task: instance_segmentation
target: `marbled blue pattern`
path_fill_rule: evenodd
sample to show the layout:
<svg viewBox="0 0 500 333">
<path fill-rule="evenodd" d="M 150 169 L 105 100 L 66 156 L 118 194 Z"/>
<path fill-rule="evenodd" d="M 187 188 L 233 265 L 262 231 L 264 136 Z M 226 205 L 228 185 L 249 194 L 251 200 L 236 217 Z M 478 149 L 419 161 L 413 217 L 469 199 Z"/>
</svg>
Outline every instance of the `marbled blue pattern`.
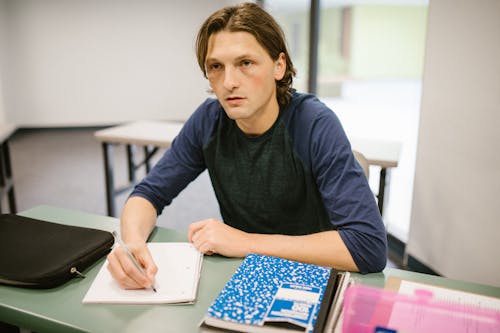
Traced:
<svg viewBox="0 0 500 333">
<path fill-rule="evenodd" d="M 282 283 L 292 283 L 317 287 L 321 288 L 320 304 L 331 272 L 330 268 L 296 262 L 269 256 L 249 254 L 209 308 L 208 315 L 215 318 L 240 323 L 254 325 L 261 325 L 277 291 Z M 317 306 L 312 323 L 314 325 L 319 307 Z"/>
</svg>

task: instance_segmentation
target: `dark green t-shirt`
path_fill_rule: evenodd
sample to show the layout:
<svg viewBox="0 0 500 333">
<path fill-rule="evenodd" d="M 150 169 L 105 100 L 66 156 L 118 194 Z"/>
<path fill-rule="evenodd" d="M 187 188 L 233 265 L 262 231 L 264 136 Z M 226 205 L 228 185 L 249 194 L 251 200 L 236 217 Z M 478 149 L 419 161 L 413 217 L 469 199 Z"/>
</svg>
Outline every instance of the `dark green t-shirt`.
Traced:
<svg viewBox="0 0 500 333">
<path fill-rule="evenodd" d="M 236 123 L 225 115 L 222 115 L 217 131 L 203 149 L 205 160 L 220 207 L 222 216 L 225 223 L 244 231 L 258 233 L 300 235 L 334 229 L 328 217 L 313 177 L 305 168 L 293 149 L 290 138 L 280 117 L 269 130 L 260 136 L 252 137 L 245 134 L 239 129 Z"/>
</svg>

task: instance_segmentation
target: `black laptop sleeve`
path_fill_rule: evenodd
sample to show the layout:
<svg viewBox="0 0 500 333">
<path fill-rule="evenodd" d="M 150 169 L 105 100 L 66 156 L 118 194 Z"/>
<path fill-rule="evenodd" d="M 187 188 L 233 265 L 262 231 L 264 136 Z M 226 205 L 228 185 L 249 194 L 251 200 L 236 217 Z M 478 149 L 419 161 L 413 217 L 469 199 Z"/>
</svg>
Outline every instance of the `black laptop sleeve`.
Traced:
<svg viewBox="0 0 500 333">
<path fill-rule="evenodd" d="M 66 225 L 44 221 L 12 214 L 1 214 L 0 219 L 0 283 L 19 287 L 32 288 L 50 288 L 58 286 L 77 276 L 83 277 L 82 272 L 99 259 L 109 252 L 114 243 L 114 237 L 110 232 L 89 228 Z"/>
</svg>

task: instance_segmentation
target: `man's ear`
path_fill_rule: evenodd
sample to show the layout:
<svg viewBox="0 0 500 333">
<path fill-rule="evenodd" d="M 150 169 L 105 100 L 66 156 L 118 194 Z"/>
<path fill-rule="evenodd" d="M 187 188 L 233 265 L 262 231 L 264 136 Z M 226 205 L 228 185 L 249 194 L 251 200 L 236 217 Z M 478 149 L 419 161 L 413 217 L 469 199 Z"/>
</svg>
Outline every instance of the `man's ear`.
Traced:
<svg viewBox="0 0 500 333">
<path fill-rule="evenodd" d="M 281 80 L 284 76 L 286 69 L 286 57 L 284 53 L 282 52 L 281 52 L 278 57 L 278 58 L 275 62 L 274 73 L 274 77 L 276 81 L 277 81 Z"/>
</svg>

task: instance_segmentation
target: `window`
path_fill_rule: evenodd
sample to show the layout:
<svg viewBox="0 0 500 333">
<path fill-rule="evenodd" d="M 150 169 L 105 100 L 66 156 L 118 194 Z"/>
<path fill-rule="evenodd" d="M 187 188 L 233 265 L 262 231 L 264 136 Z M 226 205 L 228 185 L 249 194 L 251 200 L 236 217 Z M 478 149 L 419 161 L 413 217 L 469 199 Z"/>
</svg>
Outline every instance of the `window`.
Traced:
<svg viewBox="0 0 500 333">
<path fill-rule="evenodd" d="M 309 8 L 310 4 L 308 0 L 269 0 L 264 2 L 265 9 L 277 20 L 284 31 L 288 44 L 289 51 L 294 65 L 297 71 L 297 75 L 294 80 L 294 88 L 302 92 L 307 91 L 309 52 Z"/>
<path fill-rule="evenodd" d="M 391 181 L 388 191 L 390 199 L 384 208 L 384 220 L 389 232 L 406 243 L 410 220 L 421 92 L 421 79 L 424 55 L 427 9 L 427 0 L 321 0 L 320 5 L 320 21 L 318 51 L 317 94 L 339 117 L 350 140 L 355 138 L 401 142 L 402 148 L 398 167 L 392 170 Z M 265 0 L 265 8 L 281 23 L 289 42 L 293 60 L 300 73 L 294 88 L 300 91 L 307 91 L 309 18 L 310 1 L 292 0 Z M 378 189 L 378 170 L 370 170 L 370 184 L 374 190 Z"/>
</svg>

